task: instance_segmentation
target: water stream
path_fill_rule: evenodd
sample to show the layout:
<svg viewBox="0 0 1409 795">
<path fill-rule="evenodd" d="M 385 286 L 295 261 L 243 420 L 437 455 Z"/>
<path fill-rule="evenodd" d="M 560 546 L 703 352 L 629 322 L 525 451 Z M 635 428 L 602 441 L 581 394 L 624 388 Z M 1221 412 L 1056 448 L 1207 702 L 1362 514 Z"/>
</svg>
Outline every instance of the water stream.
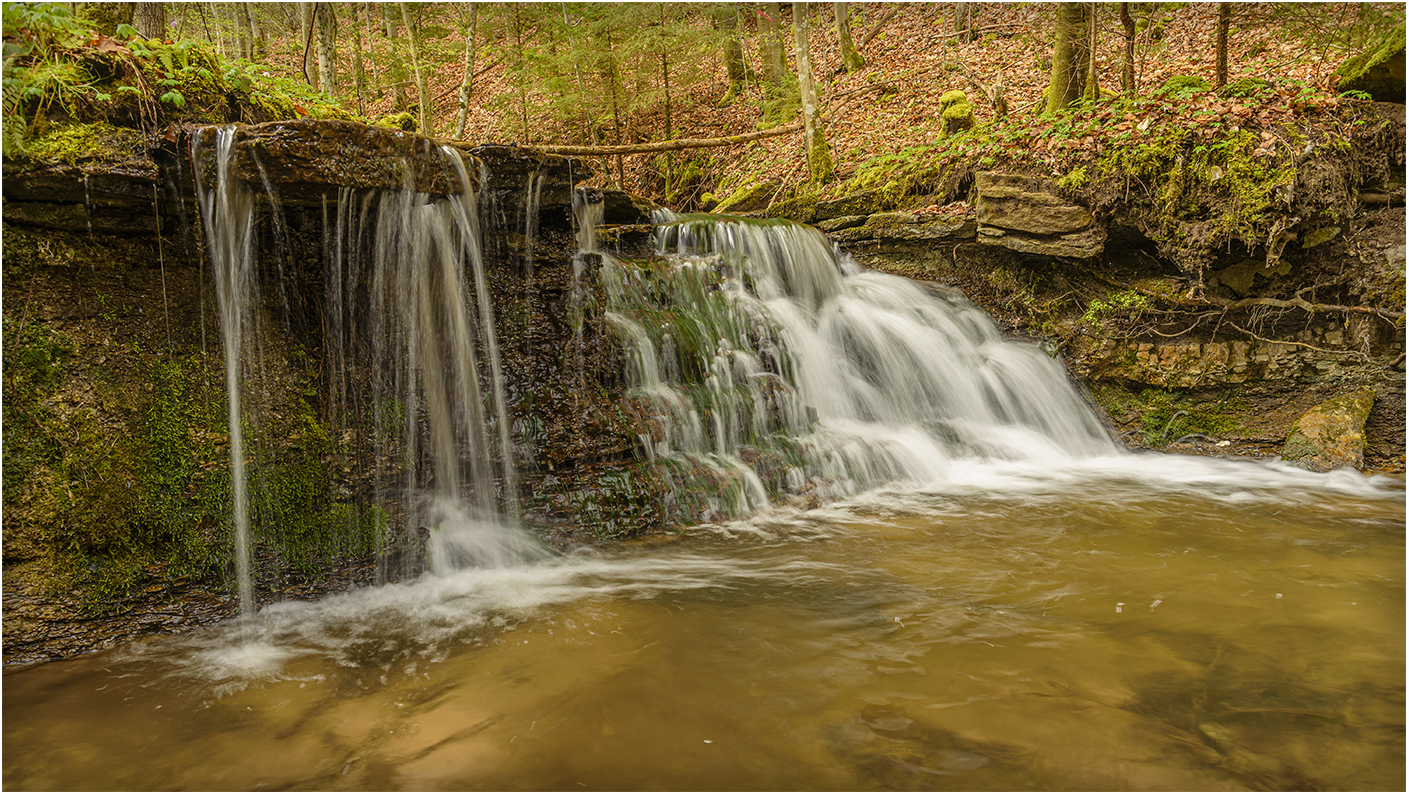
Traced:
<svg viewBox="0 0 1409 795">
<path fill-rule="evenodd" d="M 632 394 L 649 421 L 644 453 L 668 475 L 676 514 L 703 524 L 689 534 L 550 558 L 515 523 L 510 498 L 514 469 L 502 388 L 472 192 L 457 155 L 446 155 L 464 190 L 457 198 L 394 191 L 338 194 L 325 273 L 332 357 L 348 372 L 331 382 L 367 381 L 389 477 L 426 452 L 433 471 L 384 499 L 413 505 L 406 533 L 429 532 L 427 573 L 311 603 L 275 603 L 223 626 L 4 674 L 4 783 L 14 789 L 1386 789 L 1404 788 L 1405 482 L 1346 470 L 1322 476 L 1283 465 L 1121 452 L 1052 359 L 1034 346 L 1005 341 L 988 318 L 957 296 L 861 269 L 811 229 L 781 222 L 662 217 L 655 260 L 626 263 L 599 251 L 606 318 L 630 351 Z M 238 470 L 240 300 L 248 275 L 249 199 L 223 180 L 201 194 L 221 298 L 231 395 L 232 461 Z M 595 246 L 595 212 L 580 207 L 578 278 Z M 328 404 L 356 414 L 353 394 Z"/>
<path fill-rule="evenodd" d="M 1402 481 L 1150 454 L 1091 458 L 1059 471 L 1026 462 L 971 463 L 951 482 L 877 491 L 814 511 L 781 510 L 763 517 L 705 527 L 690 537 L 506 568 L 469 570 L 302 603 L 277 604 L 239 623 L 4 675 L 4 781 L 15 789 L 838 789 L 1075 790 L 1404 789 L 1404 495 Z"/>
</svg>

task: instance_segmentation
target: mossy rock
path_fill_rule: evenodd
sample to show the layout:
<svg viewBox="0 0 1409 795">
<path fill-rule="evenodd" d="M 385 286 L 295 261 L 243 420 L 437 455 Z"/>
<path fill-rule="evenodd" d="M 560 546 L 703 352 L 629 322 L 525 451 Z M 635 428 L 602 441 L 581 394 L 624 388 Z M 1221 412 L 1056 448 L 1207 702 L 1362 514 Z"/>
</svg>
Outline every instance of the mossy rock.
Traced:
<svg viewBox="0 0 1409 795">
<path fill-rule="evenodd" d="M 1348 60 L 1339 67 L 1335 74 L 1340 77 L 1337 87 L 1337 91 L 1358 91 L 1366 93 L 1375 101 L 1404 103 L 1406 87 L 1405 74 L 1405 55 L 1406 39 L 1405 28 L 1400 24 L 1394 32 L 1377 46 Z"/>
<path fill-rule="evenodd" d="M 943 94 L 939 99 L 939 105 L 941 110 L 945 110 L 954 105 L 968 102 L 967 96 L 962 90 L 951 90 Z"/>
<path fill-rule="evenodd" d="M 1284 459 L 1300 467 L 1320 472 L 1346 466 L 1359 467 L 1363 466 L 1365 435 L 1365 425 L 1376 398 L 1375 391 L 1367 386 L 1337 397 L 1317 405 L 1297 420 L 1287 438 L 1282 453 Z"/>
<path fill-rule="evenodd" d="M 972 128 L 975 122 L 971 106 L 966 100 L 951 105 L 943 111 L 942 116 L 945 132 L 951 134 Z"/>
<path fill-rule="evenodd" d="M 778 190 L 781 183 L 775 179 L 744 185 L 722 200 L 712 210 L 716 212 L 745 212 L 763 210 L 768 206 L 768 201 Z"/>
<path fill-rule="evenodd" d="M 384 128 L 409 132 L 415 132 L 419 130 L 418 118 L 407 110 L 386 115 L 375 120 L 371 124 Z"/>
</svg>

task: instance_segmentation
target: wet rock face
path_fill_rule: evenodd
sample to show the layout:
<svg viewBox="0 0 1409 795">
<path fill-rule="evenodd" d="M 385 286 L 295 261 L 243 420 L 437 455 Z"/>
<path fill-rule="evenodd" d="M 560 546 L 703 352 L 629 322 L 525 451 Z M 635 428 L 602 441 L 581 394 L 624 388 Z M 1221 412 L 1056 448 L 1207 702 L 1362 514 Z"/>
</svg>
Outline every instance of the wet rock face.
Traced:
<svg viewBox="0 0 1409 795">
<path fill-rule="evenodd" d="M 1104 249 L 1106 234 L 1087 209 L 1070 203 L 1058 196 L 1052 180 L 979 171 L 975 179 L 976 198 L 975 202 L 979 242 L 1003 247 L 1026 254 L 1058 256 L 1083 259 L 1098 256 Z"/>
<path fill-rule="evenodd" d="M 1374 390 L 1366 387 L 1339 396 L 1314 407 L 1296 422 L 1283 447 L 1282 456 L 1286 460 L 1313 471 L 1324 472 L 1343 466 L 1359 467 L 1363 466 L 1365 445 L 1365 426 L 1376 398 Z"/>
<path fill-rule="evenodd" d="M 322 120 L 277 121 L 238 127 L 234 144 L 238 154 L 236 175 L 251 186 L 278 185 L 281 201 L 319 196 L 330 187 L 347 186 L 368 189 L 410 189 L 428 194 L 459 194 L 459 180 L 447 171 L 443 151 L 433 140 L 420 135 L 353 122 Z M 194 133 L 203 145 L 201 162 L 196 164 L 205 179 L 214 179 L 214 129 L 207 128 Z M 473 188 L 478 170 L 474 159 L 466 157 Z"/>
</svg>

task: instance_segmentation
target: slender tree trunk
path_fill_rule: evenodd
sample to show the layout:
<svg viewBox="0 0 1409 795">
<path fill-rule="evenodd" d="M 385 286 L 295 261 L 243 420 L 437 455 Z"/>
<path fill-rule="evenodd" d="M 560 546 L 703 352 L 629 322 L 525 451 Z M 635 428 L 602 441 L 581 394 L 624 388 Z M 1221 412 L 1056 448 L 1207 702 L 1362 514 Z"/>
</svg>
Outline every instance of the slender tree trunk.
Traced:
<svg viewBox="0 0 1409 795">
<path fill-rule="evenodd" d="M 1120 18 L 1124 31 L 1125 44 L 1122 65 L 1122 93 L 1128 96 L 1133 96 L 1136 91 L 1135 64 L 1135 44 L 1136 30 L 1135 21 L 1129 12 L 1129 2 L 1120 2 L 1119 7 Z"/>
<path fill-rule="evenodd" d="M 1231 17 L 1231 2 L 1219 2 L 1218 7 L 1218 21 L 1216 31 L 1216 55 L 1215 88 L 1222 88 L 1228 81 L 1228 39 Z"/>
<path fill-rule="evenodd" d="M 420 132 L 429 137 L 434 137 L 433 116 L 426 76 L 421 64 L 417 39 L 417 29 L 412 23 L 410 14 L 406 2 L 399 2 L 400 13 L 408 34 L 407 38 L 412 59 L 412 66 L 418 93 L 419 105 Z"/>
<path fill-rule="evenodd" d="M 165 40 L 168 36 L 167 27 L 167 11 L 165 3 L 157 2 L 143 2 L 137 4 L 135 12 L 135 26 L 140 34 L 145 38 Z"/>
<path fill-rule="evenodd" d="M 314 36 L 316 11 L 314 2 L 299 2 L 298 6 L 300 17 L 300 41 L 303 53 L 302 57 L 303 72 L 311 87 L 317 90 L 321 87 L 320 74 L 317 61 L 309 62 L 308 57 L 309 44 Z"/>
<path fill-rule="evenodd" d="M 1046 107 L 1048 113 L 1064 108 L 1083 95 L 1084 79 L 1089 68 L 1087 4 L 1076 2 L 1064 2 L 1058 4 L 1057 30 Z"/>
<path fill-rule="evenodd" d="M 359 114 L 365 114 L 364 95 L 366 84 L 366 76 L 363 55 L 363 37 L 362 28 L 359 22 L 359 15 L 360 5 L 352 2 L 349 6 L 350 14 L 350 25 L 352 29 L 354 39 L 352 51 L 352 72 L 354 93 Z"/>
<path fill-rule="evenodd" d="M 252 4 L 247 2 L 241 3 L 245 20 L 250 32 L 250 60 L 258 60 L 264 58 L 268 49 L 264 28 L 260 23 Z"/>
<path fill-rule="evenodd" d="M 316 5 L 318 44 L 318 62 L 324 90 L 327 96 L 333 99 L 339 99 L 339 89 L 337 73 L 336 50 L 337 22 L 335 4 L 327 2 L 321 2 Z"/>
<path fill-rule="evenodd" d="M 526 95 L 526 85 L 527 77 L 526 70 L 525 47 L 523 39 L 524 26 L 519 5 L 514 5 L 514 32 L 516 51 L 517 77 L 522 134 L 521 140 L 526 145 L 529 141 L 528 118 Z"/>
<path fill-rule="evenodd" d="M 621 147 L 624 143 L 623 126 L 621 114 L 621 105 L 618 91 L 619 83 L 619 72 L 616 54 L 612 38 L 609 32 L 605 38 L 607 49 L 607 69 L 616 139 L 616 144 Z M 624 176 L 624 161 L 622 155 L 616 155 L 617 177 L 616 187 L 623 188 L 625 183 Z"/>
<path fill-rule="evenodd" d="M 794 43 L 805 130 L 805 141 L 810 180 L 815 184 L 822 184 L 830 178 L 833 169 L 829 149 L 822 127 L 810 60 L 808 33 L 807 2 L 793 2 Z"/>
<path fill-rule="evenodd" d="M 252 33 L 250 29 L 249 20 L 244 3 L 236 3 L 231 8 L 231 16 L 234 22 L 235 40 L 235 52 L 237 56 L 252 61 Z"/>
<path fill-rule="evenodd" d="M 470 2 L 466 5 L 465 18 L 465 37 L 464 72 L 459 92 L 459 98 L 454 138 L 458 140 L 463 138 L 467 121 L 469 102 L 473 86 L 475 59 L 476 6 L 474 2 Z"/>
<path fill-rule="evenodd" d="M 847 3 L 842 2 L 833 2 L 833 9 L 839 40 L 839 45 L 845 70 L 852 73 L 858 71 L 866 66 L 866 62 L 854 44 L 851 34 Z"/>
<path fill-rule="evenodd" d="M 775 91 L 782 86 L 786 70 L 780 25 L 781 13 L 780 4 L 776 2 L 762 3 L 763 9 L 759 25 L 759 44 L 760 58 L 765 89 Z"/>
<path fill-rule="evenodd" d="M 1085 84 L 1083 88 L 1083 98 L 1089 103 L 1094 103 L 1099 99 L 1098 58 L 1095 57 L 1098 50 L 1099 16 L 1099 5 L 1093 1 L 1089 4 L 1088 15 L 1088 30 L 1089 34 L 1086 63 L 1088 67 Z"/>
<path fill-rule="evenodd" d="M 408 78 L 404 61 L 400 49 L 400 43 L 397 32 L 396 13 L 389 3 L 381 4 L 388 39 L 389 53 L 388 75 L 392 84 L 394 101 L 392 106 L 396 112 L 406 111 L 409 105 L 406 88 Z"/>
</svg>

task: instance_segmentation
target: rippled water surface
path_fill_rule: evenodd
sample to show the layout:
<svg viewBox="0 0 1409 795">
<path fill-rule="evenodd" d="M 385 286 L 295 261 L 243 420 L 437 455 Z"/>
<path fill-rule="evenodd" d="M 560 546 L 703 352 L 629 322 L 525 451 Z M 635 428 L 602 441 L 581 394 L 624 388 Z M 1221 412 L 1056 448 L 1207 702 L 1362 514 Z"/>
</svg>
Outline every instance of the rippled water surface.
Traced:
<svg viewBox="0 0 1409 795">
<path fill-rule="evenodd" d="M 275 604 L 244 623 L 4 675 L 4 787 L 11 789 L 1218 789 L 1404 789 L 1405 780 L 1405 521 L 1403 481 L 1158 456 L 1126 456 L 1077 464 L 1059 474 L 1020 465 L 959 466 L 945 487 L 893 489 L 829 508 L 701 529 L 690 537 L 516 568 L 442 575 L 305 604 Z"/>
</svg>

